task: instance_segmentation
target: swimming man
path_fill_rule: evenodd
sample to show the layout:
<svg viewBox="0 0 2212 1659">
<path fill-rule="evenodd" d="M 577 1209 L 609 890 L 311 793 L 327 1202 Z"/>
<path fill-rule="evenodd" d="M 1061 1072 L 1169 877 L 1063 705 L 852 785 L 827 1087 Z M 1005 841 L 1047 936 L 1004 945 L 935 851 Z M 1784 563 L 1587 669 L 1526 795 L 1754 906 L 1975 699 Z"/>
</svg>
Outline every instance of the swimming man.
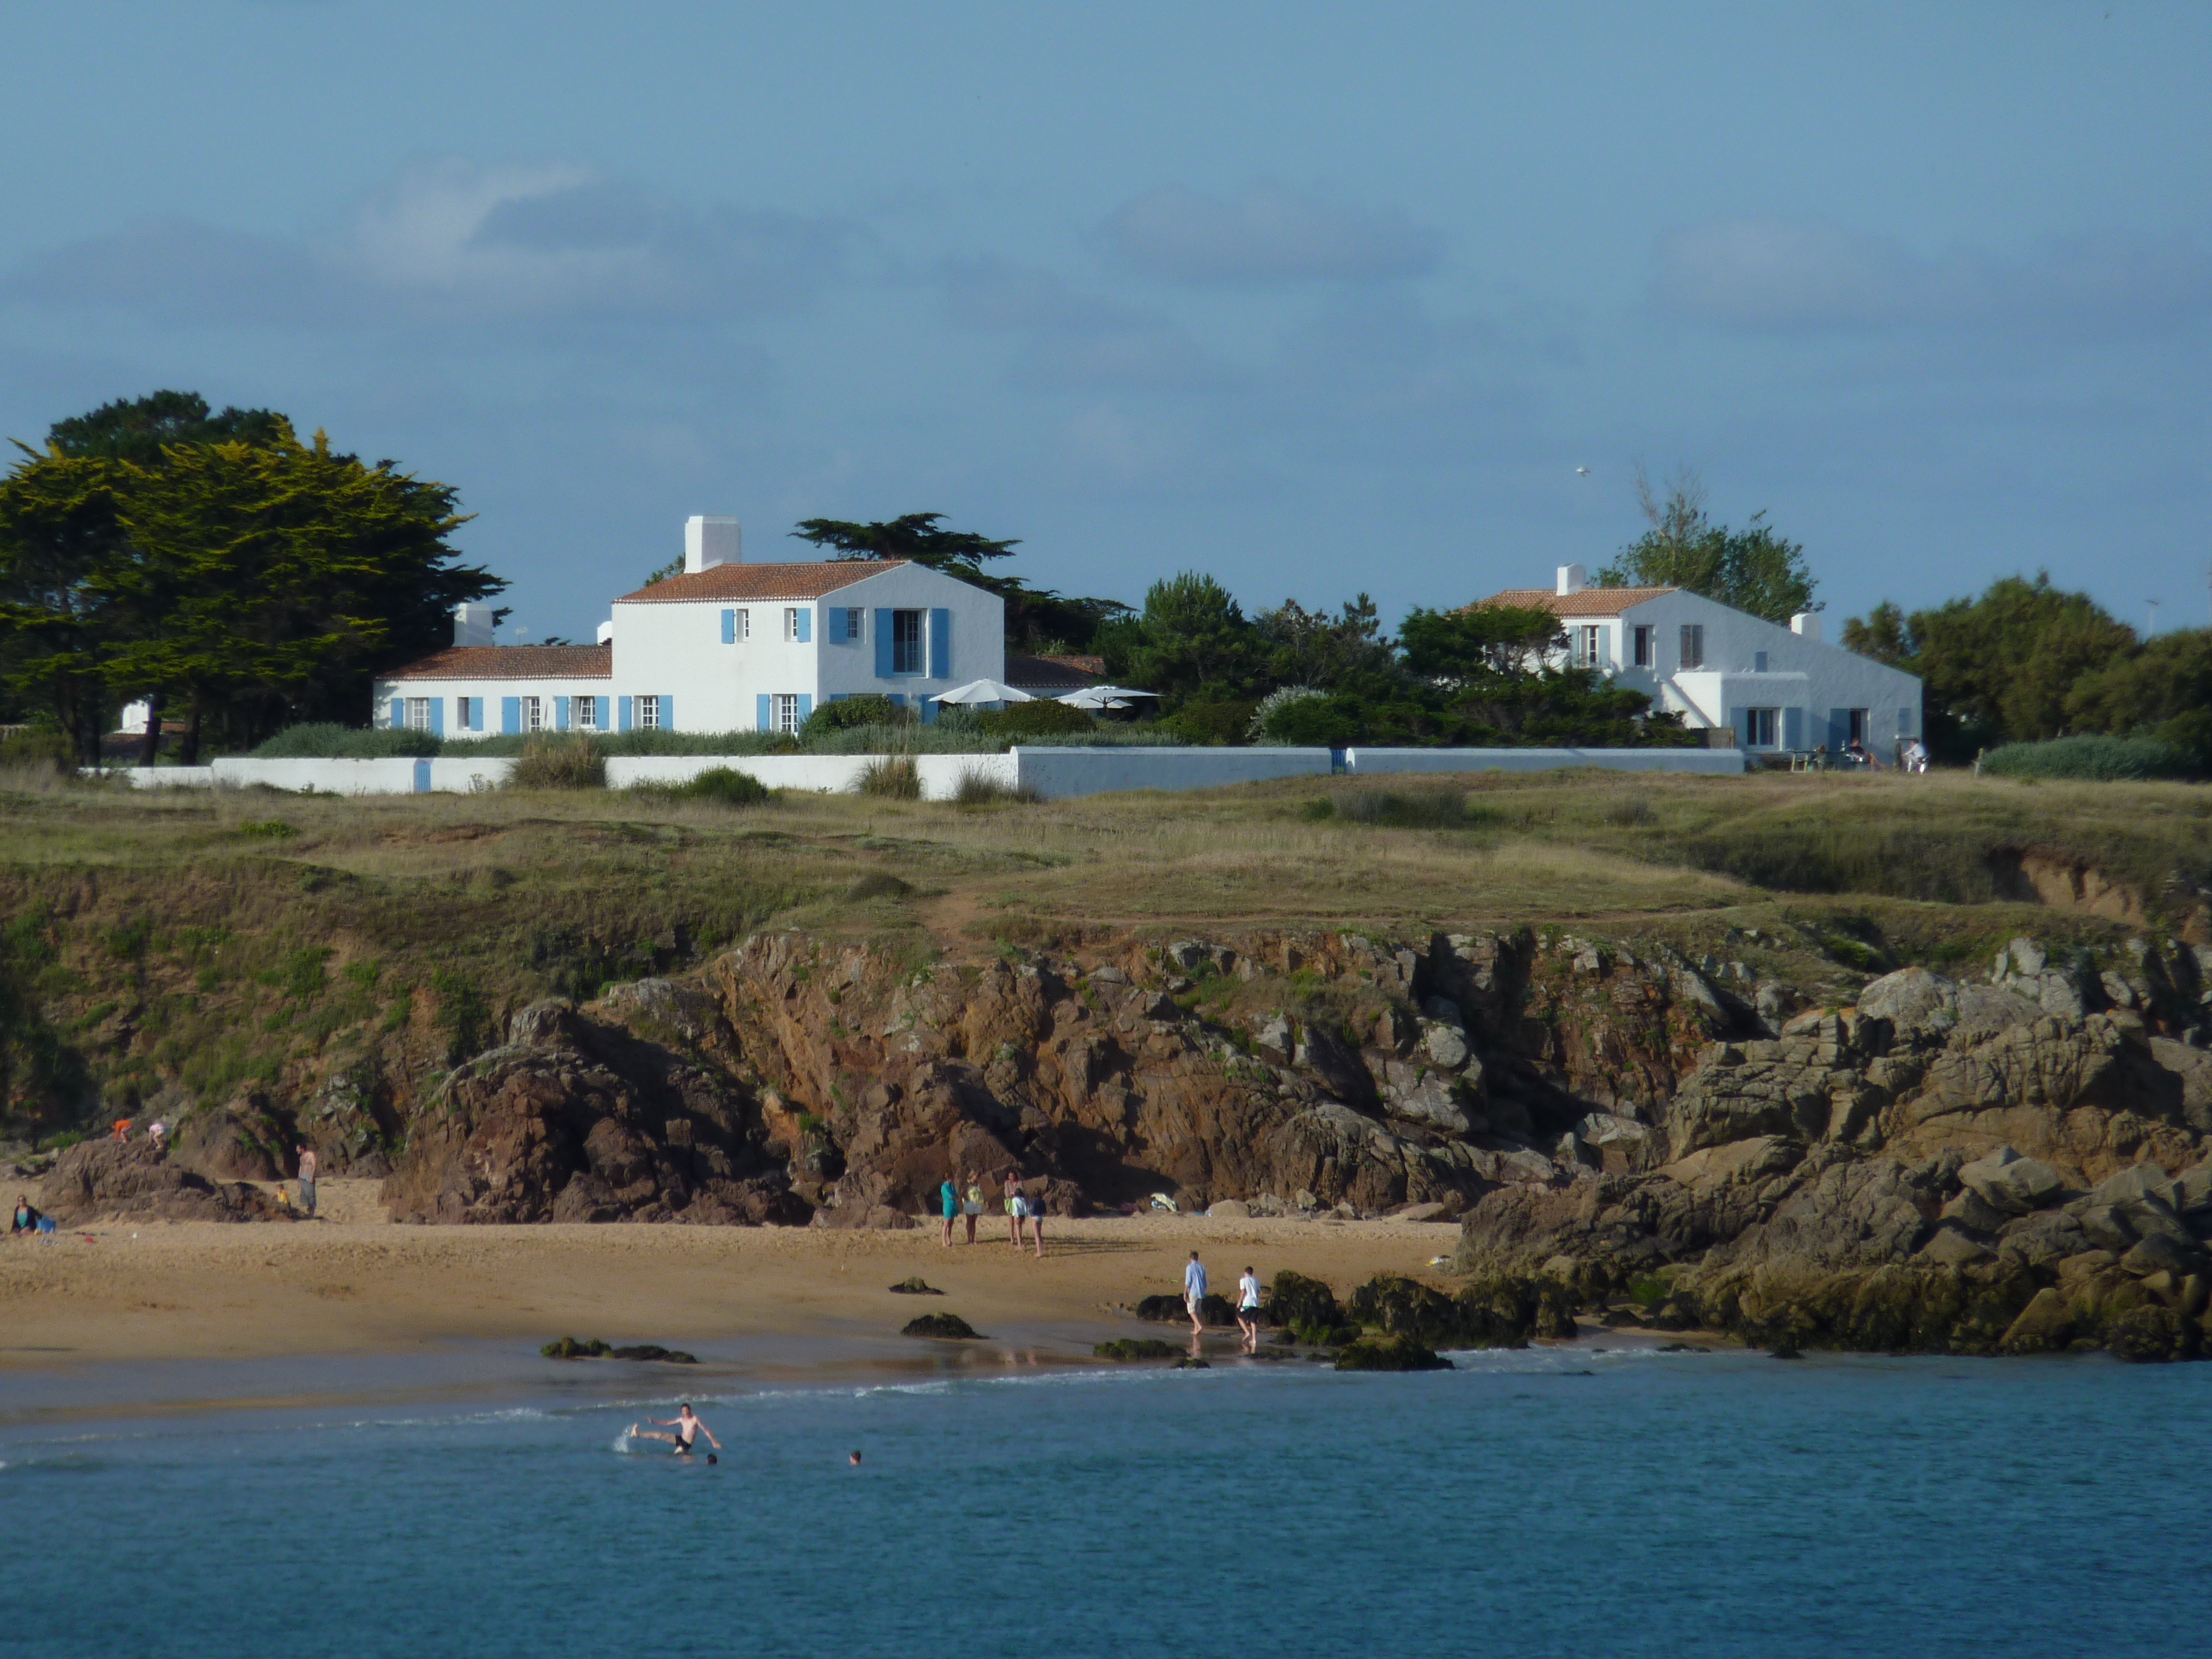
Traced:
<svg viewBox="0 0 2212 1659">
<path fill-rule="evenodd" d="M 680 1405 L 678 1418 L 672 1419 L 644 1419 L 662 1427 L 675 1429 L 674 1434 L 664 1434 L 641 1431 L 638 1425 L 633 1424 L 629 1431 L 630 1437 L 672 1443 L 674 1455 L 690 1455 L 696 1451 L 696 1438 L 702 1433 L 717 1453 L 721 1449 L 719 1441 L 693 1412 L 689 1402 Z"/>
</svg>

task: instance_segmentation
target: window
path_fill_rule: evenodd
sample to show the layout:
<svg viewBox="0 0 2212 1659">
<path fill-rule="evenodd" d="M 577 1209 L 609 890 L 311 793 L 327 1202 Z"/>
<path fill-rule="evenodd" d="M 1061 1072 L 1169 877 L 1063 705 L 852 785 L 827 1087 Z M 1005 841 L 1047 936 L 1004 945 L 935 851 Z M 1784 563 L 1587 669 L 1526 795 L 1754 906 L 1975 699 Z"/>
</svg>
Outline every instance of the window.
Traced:
<svg viewBox="0 0 2212 1659">
<path fill-rule="evenodd" d="M 534 732 L 542 730 L 544 723 L 542 698 L 529 696 L 522 699 L 525 731 Z"/>
<path fill-rule="evenodd" d="M 1776 747 L 1778 709 L 1771 708 L 1755 708 L 1745 710 L 1746 722 L 1746 747 Z"/>
<path fill-rule="evenodd" d="M 661 698 L 656 695 L 638 696 L 635 701 L 636 720 L 640 730 L 659 730 L 661 724 Z"/>
<path fill-rule="evenodd" d="M 1680 667 L 1685 671 L 1703 669 L 1705 663 L 1703 630 L 1702 624 L 1683 624 L 1680 629 Z"/>
<path fill-rule="evenodd" d="M 456 718 L 458 729 L 465 731 L 474 729 L 475 723 L 471 720 L 472 704 L 479 701 L 463 696 L 456 698 Z"/>
<path fill-rule="evenodd" d="M 1767 653 L 1763 651 L 1754 652 L 1753 661 L 1753 672 L 1763 674 L 1768 672 L 1769 660 Z"/>
<path fill-rule="evenodd" d="M 842 637 L 848 642 L 861 643 L 865 639 L 866 610 L 862 607 L 850 607 L 843 609 L 844 621 Z"/>
<path fill-rule="evenodd" d="M 750 610 L 743 608 L 725 611 L 722 614 L 722 636 L 724 643 L 743 643 L 750 638 Z"/>
<path fill-rule="evenodd" d="M 1595 668 L 1602 665 L 1602 628 L 1589 624 L 1577 629 L 1575 657 L 1577 667 Z"/>
<path fill-rule="evenodd" d="M 415 731 L 429 731 L 431 723 L 429 698 L 410 697 L 405 699 L 404 715 L 406 729 Z"/>
<path fill-rule="evenodd" d="M 900 610 L 892 611 L 891 672 L 902 675 L 924 673 L 926 665 L 924 643 L 924 612 L 920 610 Z"/>
<path fill-rule="evenodd" d="M 799 728 L 799 697 L 794 694 L 777 694 L 773 697 L 772 715 L 772 729 L 778 733 L 796 734 Z"/>
<path fill-rule="evenodd" d="M 1638 625 L 1632 629 L 1632 665 L 1643 668 L 1653 667 L 1653 629 L 1648 625 Z"/>
<path fill-rule="evenodd" d="M 791 607 L 785 610 L 783 615 L 782 639 L 787 641 L 803 641 L 806 636 L 802 619 L 803 612 L 801 608 Z"/>
<path fill-rule="evenodd" d="M 1847 743 L 1863 745 L 1869 736 L 1869 710 L 1863 708 L 1853 708 L 1847 711 Z"/>
</svg>

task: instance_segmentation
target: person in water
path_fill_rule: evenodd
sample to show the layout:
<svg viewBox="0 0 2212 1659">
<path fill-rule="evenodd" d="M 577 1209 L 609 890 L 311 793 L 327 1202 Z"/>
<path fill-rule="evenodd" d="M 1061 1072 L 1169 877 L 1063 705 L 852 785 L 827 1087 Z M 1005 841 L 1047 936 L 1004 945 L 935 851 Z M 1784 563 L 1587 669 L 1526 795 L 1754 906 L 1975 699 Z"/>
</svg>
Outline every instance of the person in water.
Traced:
<svg viewBox="0 0 2212 1659">
<path fill-rule="evenodd" d="M 675 1433 L 665 1434 L 644 1431 L 634 1423 L 629 1431 L 630 1437 L 672 1443 L 674 1455 L 689 1455 L 696 1452 L 696 1439 L 702 1434 L 717 1453 L 721 1449 L 719 1442 L 686 1402 L 680 1405 L 678 1417 L 673 1419 L 644 1419 L 660 1427 L 673 1429 Z"/>
<path fill-rule="evenodd" d="M 1239 1300 L 1237 1314 L 1237 1323 L 1243 1334 L 1246 1352 L 1256 1352 L 1261 1302 L 1261 1288 L 1252 1267 L 1248 1264 L 1239 1281 Z"/>
</svg>

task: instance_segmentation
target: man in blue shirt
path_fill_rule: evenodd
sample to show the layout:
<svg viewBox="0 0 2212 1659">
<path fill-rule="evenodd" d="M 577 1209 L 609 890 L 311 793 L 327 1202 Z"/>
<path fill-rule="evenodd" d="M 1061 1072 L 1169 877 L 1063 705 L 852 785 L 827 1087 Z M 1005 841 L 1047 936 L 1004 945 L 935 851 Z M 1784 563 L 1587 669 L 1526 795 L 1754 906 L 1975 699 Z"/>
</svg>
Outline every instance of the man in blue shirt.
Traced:
<svg viewBox="0 0 2212 1659">
<path fill-rule="evenodd" d="M 1207 1274 L 1197 1252 L 1193 1250 L 1185 1271 L 1185 1296 L 1187 1309 L 1191 1318 L 1194 1337 L 1203 1334 L 1202 1302 L 1207 1291 Z"/>
</svg>

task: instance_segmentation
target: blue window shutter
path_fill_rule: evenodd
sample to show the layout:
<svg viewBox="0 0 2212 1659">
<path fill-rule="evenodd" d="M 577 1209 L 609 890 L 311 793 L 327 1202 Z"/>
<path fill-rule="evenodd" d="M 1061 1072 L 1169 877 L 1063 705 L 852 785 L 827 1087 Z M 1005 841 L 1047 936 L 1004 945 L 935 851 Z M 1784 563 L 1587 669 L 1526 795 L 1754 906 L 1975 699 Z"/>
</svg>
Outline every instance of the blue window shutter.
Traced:
<svg viewBox="0 0 2212 1659">
<path fill-rule="evenodd" d="M 940 705 L 928 696 L 918 696 L 916 702 L 919 722 L 925 725 L 930 725 L 934 723 L 940 710 Z"/>
<path fill-rule="evenodd" d="M 1732 721 L 1737 730 L 1739 746 L 1747 748 L 1751 745 L 1752 728 L 1752 716 L 1749 709 L 1742 708 L 1734 711 Z"/>
<path fill-rule="evenodd" d="M 412 778 L 413 793 L 431 793 L 431 764 L 428 758 L 418 758 L 414 763 Z"/>
<path fill-rule="evenodd" d="M 880 679 L 888 679 L 893 675 L 893 612 L 887 609 L 877 609 L 874 613 L 875 651 L 875 674 Z"/>
<path fill-rule="evenodd" d="M 1838 708 L 1830 712 L 1827 744 L 1832 753 L 1841 752 L 1848 747 L 1850 715 L 1848 709 Z"/>
<path fill-rule="evenodd" d="M 1805 730 L 1805 711 L 1801 708 L 1790 707 L 1784 709 L 1784 747 L 1795 751 L 1806 748 Z"/>
<path fill-rule="evenodd" d="M 677 729 L 673 712 L 673 695 L 663 693 L 659 698 L 659 729 L 663 731 L 672 731 Z"/>
<path fill-rule="evenodd" d="M 813 712 L 814 700 L 811 694 L 802 694 L 798 695 L 796 712 L 799 722 L 803 726 Z"/>
<path fill-rule="evenodd" d="M 521 700 L 520 696 L 507 696 L 502 698 L 501 731 L 507 734 L 520 734 L 521 731 Z"/>
<path fill-rule="evenodd" d="M 801 606 L 796 612 L 797 642 L 805 643 L 811 642 L 811 607 Z"/>
<path fill-rule="evenodd" d="M 895 708 L 904 708 L 906 702 L 906 699 L 904 694 L 896 693 L 888 695 L 888 700 Z"/>
<path fill-rule="evenodd" d="M 442 736 L 444 732 L 444 714 L 445 698 L 435 697 L 428 700 L 428 708 L 431 733 L 434 736 Z"/>
<path fill-rule="evenodd" d="M 554 698 L 556 730 L 565 732 L 570 728 L 570 699 L 565 695 Z"/>
<path fill-rule="evenodd" d="M 773 724 L 773 712 L 771 694 L 758 694 L 757 701 L 757 730 L 764 732 L 771 731 Z"/>
<path fill-rule="evenodd" d="M 404 702 L 403 698 L 395 697 L 391 700 L 389 725 L 394 729 L 403 729 L 405 724 L 404 713 Z"/>
<path fill-rule="evenodd" d="M 848 613 L 844 607 L 833 607 L 829 612 L 828 641 L 831 643 L 843 643 L 847 641 Z"/>
<path fill-rule="evenodd" d="M 618 731 L 627 732 L 633 729 L 634 712 L 634 701 L 632 696 L 623 695 L 617 699 L 617 715 Z"/>
<path fill-rule="evenodd" d="M 952 672 L 951 665 L 951 614 L 949 609 L 933 609 L 930 614 L 930 637 L 928 644 L 929 673 L 934 678 L 949 678 Z"/>
<path fill-rule="evenodd" d="M 734 644 L 736 641 L 736 612 L 734 609 L 725 609 L 720 612 L 721 640 L 724 644 Z"/>
</svg>

